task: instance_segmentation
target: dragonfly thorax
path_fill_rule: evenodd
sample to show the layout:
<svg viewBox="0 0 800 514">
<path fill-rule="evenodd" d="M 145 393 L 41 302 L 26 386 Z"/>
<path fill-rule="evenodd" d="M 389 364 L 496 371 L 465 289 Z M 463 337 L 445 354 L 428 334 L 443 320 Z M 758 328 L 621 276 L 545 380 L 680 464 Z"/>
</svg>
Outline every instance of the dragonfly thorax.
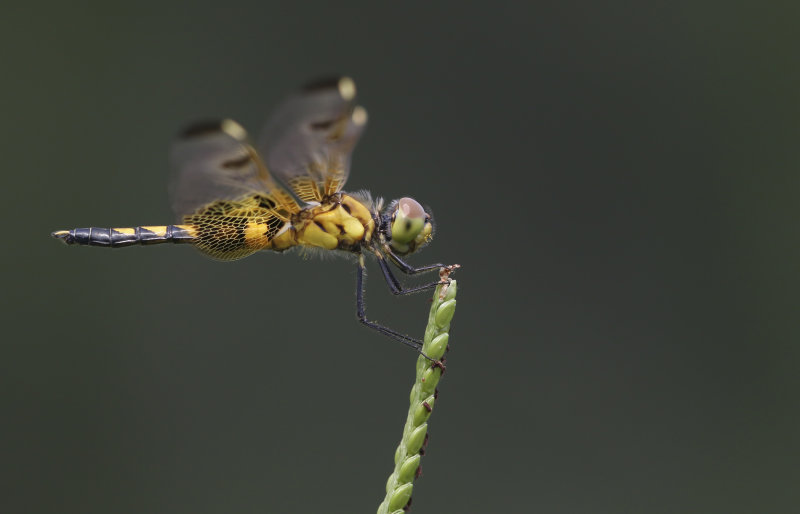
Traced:
<svg viewBox="0 0 800 514">
<path fill-rule="evenodd" d="M 345 193 L 337 193 L 326 199 L 318 205 L 307 208 L 292 219 L 292 229 L 294 241 L 296 245 L 315 247 L 331 250 L 335 249 L 349 251 L 353 251 L 370 242 L 375 228 L 375 221 L 371 208 L 355 197 Z"/>
</svg>

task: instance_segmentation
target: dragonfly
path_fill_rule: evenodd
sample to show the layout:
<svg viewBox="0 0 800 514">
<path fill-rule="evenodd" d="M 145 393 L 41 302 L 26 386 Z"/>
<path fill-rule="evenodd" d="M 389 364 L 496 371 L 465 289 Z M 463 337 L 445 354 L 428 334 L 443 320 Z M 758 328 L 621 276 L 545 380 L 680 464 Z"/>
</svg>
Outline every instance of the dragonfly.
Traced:
<svg viewBox="0 0 800 514">
<path fill-rule="evenodd" d="M 230 119 L 206 121 L 189 125 L 173 142 L 170 154 L 172 173 L 169 188 L 171 203 L 180 224 L 121 228 L 88 227 L 54 231 L 51 235 L 67 244 L 110 248 L 167 243 L 190 244 L 209 257 L 224 261 L 240 259 L 260 251 L 281 252 L 295 248 L 342 252 L 356 257 L 356 314 L 361 323 L 414 349 L 423 356 L 422 341 L 368 319 L 365 306 L 365 256 L 374 256 L 393 295 L 411 294 L 449 283 L 448 274 L 460 266 L 437 263 L 416 267 L 403 260 L 430 242 L 435 228 L 431 214 L 415 199 L 406 196 L 385 204 L 382 198 L 373 199 L 369 192 L 342 192 L 349 175 L 352 153 L 367 123 L 367 111 L 355 103 L 356 90 L 354 81 L 348 77 L 334 77 L 312 81 L 283 101 L 266 123 L 258 140 L 252 143 L 244 127 Z M 404 287 L 392 271 L 392 265 L 408 276 L 442 269 L 439 280 L 413 287 Z"/>
</svg>

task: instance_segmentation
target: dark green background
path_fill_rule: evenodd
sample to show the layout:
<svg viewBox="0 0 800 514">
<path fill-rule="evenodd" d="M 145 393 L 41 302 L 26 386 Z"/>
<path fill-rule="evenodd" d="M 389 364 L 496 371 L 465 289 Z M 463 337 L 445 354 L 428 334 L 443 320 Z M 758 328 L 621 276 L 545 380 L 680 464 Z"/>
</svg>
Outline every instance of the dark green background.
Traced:
<svg viewBox="0 0 800 514">
<path fill-rule="evenodd" d="M 183 246 L 110 250 L 63 247 L 47 236 L 54 229 L 172 222 L 166 196 L 167 148 L 174 131 L 191 119 L 230 115 L 255 131 L 283 95 L 315 75 L 337 72 L 353 75 L 371 122 L 355 154 L 349 189 L 367 188 L 389 198 L 410 195 L 431 206 L 438 222 L 437 238 L 413 262 L 459 262 L 459 305 L 451 332 L 449 366 L 431 422 L 431 440 L 414 496 L 414 512 L 659 513 L 787 512 L 800 501 L 798 298 L 798 137 L 800 133 L 797 4 L 725 2 L 551 2 L 418 4 L 261 1 L 206 7 L 187 2 L 158 5 L 63 2 L 3 9 L 2 32 L 2 354 L 0 358 L 0 511 L 10 513 L 124 513 L 375 512 L 404 420 L 415 354 L 359 326 L 354 313 L 354 266 L 344 259 L 304 260 L 296 255 L 258 255 L 229 265 L 212 261 Z M 368 299 L 370 315 L 394 327 L 420 335 L 426 318 L 427 296 L 392 298 L 373 267 Z"/>
</svg>

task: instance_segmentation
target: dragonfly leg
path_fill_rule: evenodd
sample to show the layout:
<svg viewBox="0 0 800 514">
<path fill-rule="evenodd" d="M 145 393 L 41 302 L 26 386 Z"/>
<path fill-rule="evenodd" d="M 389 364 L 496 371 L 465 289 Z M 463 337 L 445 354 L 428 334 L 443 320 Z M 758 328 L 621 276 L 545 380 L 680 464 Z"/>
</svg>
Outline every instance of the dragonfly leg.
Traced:
<svg viewBox="0 0 800 514">
<path fill-rule="evenodd" d="M 404 288 L 399 282 L 392 272 L 385 258 L 381 254 L 377 253 L 378 261 L 386 281 L 393 294 L 398 295 L 402 295 L 414 293 L 434 288 L 439 285 L 449 284 L 450 280 L 439 281 L 426 284 L 419 286 L 408 288 Z"/>
<path fill-rule="evenodd" d="M 364 298 L 364 278 L 365 268 L 363 256 L 359 255 L 357 274 L 357 315 L 360 322 L 368 327 L 381 333 L 412 348 L 418 353 L 433 363 L 437 363 L 437 361 L 427 356 L 422 350 L 422 341 L 400 333 L 389 328 L 367 319 Z"/>
<path fill-rule="evenodd" d="M 414 274 L 436 270 L 447 266 L 439 263 L 417 267 L 412 266 L 404 261 L 392 251 L 388 245 L 383 245 L 383 250 L 397 267 L 403 272 L 407 274 Z"/>
</svg>

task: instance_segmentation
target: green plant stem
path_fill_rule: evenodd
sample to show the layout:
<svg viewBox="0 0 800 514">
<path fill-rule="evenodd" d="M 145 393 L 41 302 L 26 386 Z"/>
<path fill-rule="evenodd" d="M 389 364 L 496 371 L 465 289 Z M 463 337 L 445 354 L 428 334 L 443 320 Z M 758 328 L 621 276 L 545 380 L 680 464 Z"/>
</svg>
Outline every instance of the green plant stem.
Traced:
<svg viewBox="0 0 800 514">
<path fill-rule="evenodd" d="M 432 412 L 437 394 L 436 388 L 442 373 L 442 368 L 420 355 L 416 364 L 416 379 L 410 395 L 410 405 L 401 441 L 395 453 L 395 467 L 386 484 L 386 495 L 378 510 L 378 514 L 402 514 L 405 506 L 409 503 L 413 490 L 413 481 L 418 475 L 421 457 L 427 442 L 427 420 Z M 443 360 L 444 354 L 448 348 L 449 328 L 456 306 L 456 281 L 452 280 L 449 285 L 436 287 L 424 339 L 423 352 L 434 360 Z M 443 270 L 440 274 L 445 279 L 451 270 Z"/>
</svg>

